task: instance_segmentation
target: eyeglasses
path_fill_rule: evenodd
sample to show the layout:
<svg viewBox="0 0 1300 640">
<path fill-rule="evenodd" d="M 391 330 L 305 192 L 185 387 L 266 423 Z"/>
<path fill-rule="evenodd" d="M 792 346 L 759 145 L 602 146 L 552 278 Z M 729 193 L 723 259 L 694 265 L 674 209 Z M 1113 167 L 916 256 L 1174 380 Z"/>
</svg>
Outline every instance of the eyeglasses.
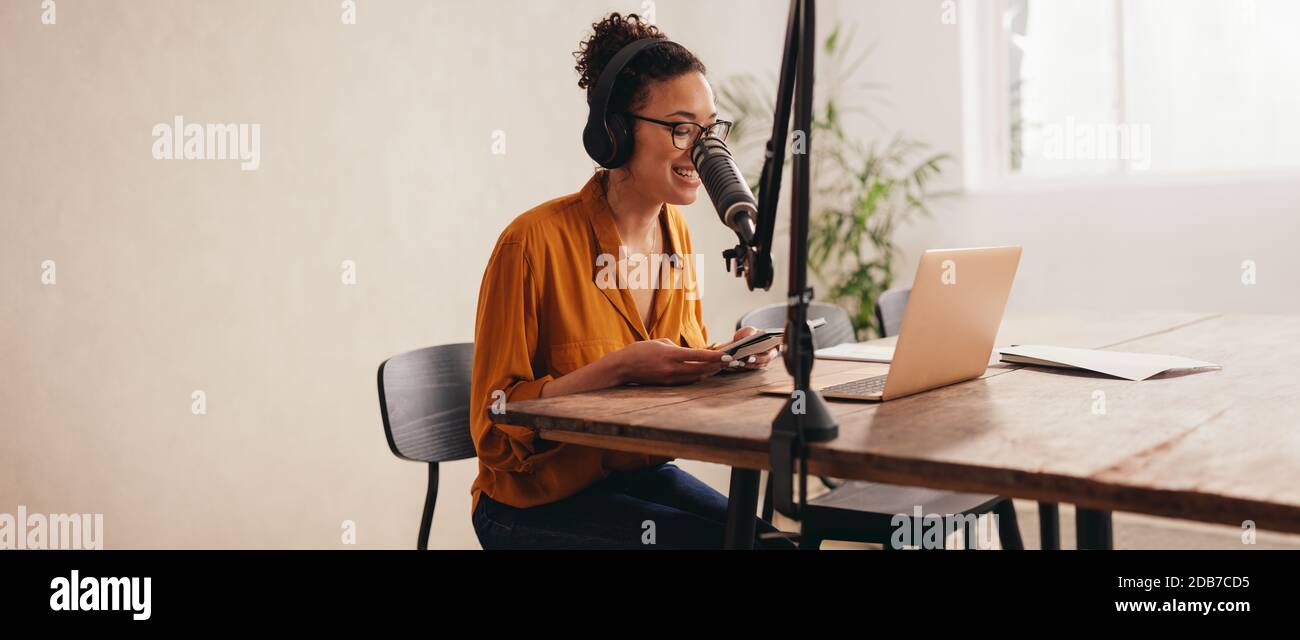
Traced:
<svg viewBox="0 0 1300 640">
<path fill-rule="evenodd" d="M 629 117 L 670 128 L 674 147 L 683 150 L 691 150 L 701 137 L 710 133 L 725 141 L 733 125 L 730 121 L 718 120 L 708 127 L 692 122 L 676 122 L 664 121 L 629 113 Z"/>
</svg>

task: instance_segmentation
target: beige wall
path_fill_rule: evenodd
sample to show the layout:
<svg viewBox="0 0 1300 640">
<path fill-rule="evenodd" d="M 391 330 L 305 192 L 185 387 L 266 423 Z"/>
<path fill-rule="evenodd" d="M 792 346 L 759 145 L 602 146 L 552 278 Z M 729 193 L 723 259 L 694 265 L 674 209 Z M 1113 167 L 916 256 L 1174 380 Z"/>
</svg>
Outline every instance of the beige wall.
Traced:
<svg viewBox="0 0 1300 640">
<path fill-rule="evenodd" d="M 471 339 L 479 276 L 496 235 L 511 218 L 536 203 L 578 189 L 592 170 L 577 137 L 586 114 L 569 55 L 591 21 L 607 10 L 638 10 L 641 0 L 361 1 L 356 25 L 340 24 L 340 0 L 57 0 L 57 25 L 41 25 L 41 0 L 9 0 L 0 11 L 0 308 L 0 511 L 103 512 L 108 547 L 340 547 L 341 522 L 356 521 L 359 547 L 411 547 L 423 491 L 423 467 L 393 459 L 382 438 L 373 374 L 381 359 L 412 348 Z M 1012 304 L 1035 308 L 1189 308 L 1300 313 L 1300 260 L 1290 246 L 1300 227 L 1297 181 L 1225 179 L 1208 184 L 977 194 L 940 204 L 936 218 L 902 231 L 906 274 L 923 247 L 1022 242 L 1027 246 Z M 885 127 L 859 125 L 864 137 L 902 131 L 956 156 L 947 184 L 958 187 L 963 140 L 958 28 L 940 22 L 938 4 L 908 0 L 823 2 L 821 26 L 840 19 L 859 24 L 862 40 L 878 45 L 861 78 L 886 84 L 888 103 L 875 105 Z M 743 71 L 775 74 L 784 22 L 785 0 L 658 0 L 657 22 L 706 61 L 715 80 Z M 189 122 L 259 123 L 262 165 L 245 173 L 235 161 L 154 161 L 151 128 L 180 114 Z M 732 241 L 705 202 L 687 209 L 697 248 L 703 253 L 706 320 L 720 334 L 746 309 L 783 297 L 785 271 L 781 260 L 772 292 L 751 293 L 723 271 L 717 254 Z M 433 545 L 476 548 L 467 514 L 474 462 L 446 464 Z M 1236 284 L 1241 258 L 1260 262 L 1260 285 L 1247 289 Z M 725 491 L 726 469 L 686 462 L 686 467 Z M 194 390 L 207 393 L 207 415 L 190 413 Z M 57 285 L 41 284 L 44 260 L 56 261 Z M 340 282 L 344 259 L 356 262 L 356 285 Z M 490 153 L 494 130 L 506 133 L 506 154 Z"/>
<path fill-rule="evenodd" d="M 56 25 L 42 25 L 40 0 L 0 2 L 0 136 L 6 151 L 0 163 L 0 380 L 0 511 L 103 512 L 107 547 L 341 547 L 341 522 L 356 521 L 359 547 L 410 547 L 422 499 L 424 467 L 395 460 L 383 442 L 374 374 L 381 359 L 412 348 L 471 339 L 479 278 L 496 235 L 512 217 L 538 202 L 579 189 L 593 168 L 578 142 L 585 109 L 570 54 L 591 21 L 609 9 L 638 10 L 641 1 L 459 2 L 360 0 L 356 25 L 340 24 L 340 1 L 56 0 Z M 777 67 L 785 1 L 659 1 L 657 21 L 710 64 L 716 77 Z M 191 123 L 259 123 L 262 161 L 257 171 L 241 171 L 236 161 L 154 160 L 152 128 L 180 114 Z M 468 516 L 472 460 L 445 465 L 434 546 L 477 547 Z M 744 309 L 781 297 L 779 291 L 752 295 L 722 270 L 719 257 L 704 280 L 709 323 L 729 326 Z M 707 205 L 688 210 L 698 248 L 712 256 L 729 240 Z M 688 467 L 725 490 L 726 469 L 693 463 Z M 738 48 L 711 38 L 699 15 L 715 15 L 718 26 Z M 492 131 L 506 132 L 506 155 L 491 154 Z M 191 414 L 194 390 L 206 392 L 207 415 Z M 44 260 L 55 261 L 56 285 L 41 284 Z M 356 263 L 356 285 L 341 282 L 343 260 Z"/>
</svg>

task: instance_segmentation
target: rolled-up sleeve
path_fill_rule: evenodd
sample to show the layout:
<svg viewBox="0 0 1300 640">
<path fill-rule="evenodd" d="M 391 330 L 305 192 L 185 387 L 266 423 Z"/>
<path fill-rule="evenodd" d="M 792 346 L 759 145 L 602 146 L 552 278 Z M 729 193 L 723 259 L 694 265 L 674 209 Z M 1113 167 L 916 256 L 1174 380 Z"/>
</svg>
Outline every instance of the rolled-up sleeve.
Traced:
<svg viewBox="0 0 1300 640">
<path fill-rule="evenodd" d="M 471 433 L 478 456 L 482 463 L 492 468 L 512 472 L 528 472 L 533 464 L 550 452 L 538 453 L 535 448 L 535 432 L 530 428 L 494 423 L 490 420 L 489 412 L 494 402 L 503 395 L 506 403 L 532 399 L 540 396 L 544 386 L 554 378 L 550 375 L 536 375 L 534 364 L 538 344 L 540 288 L 521 240 L 503 237 L 498 243 L 484 273 L 479 295 L 475 332 L 475 345 L 471 394 Z"/>
</svg>

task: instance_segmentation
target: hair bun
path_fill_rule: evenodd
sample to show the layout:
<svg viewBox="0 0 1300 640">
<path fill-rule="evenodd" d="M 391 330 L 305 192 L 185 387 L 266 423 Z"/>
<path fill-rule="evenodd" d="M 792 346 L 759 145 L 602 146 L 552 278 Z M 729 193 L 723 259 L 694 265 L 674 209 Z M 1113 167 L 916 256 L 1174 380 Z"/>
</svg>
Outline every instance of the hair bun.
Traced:
<svg viewBox="0 0 1300 640">
<path fill-rule="evenodd" d="M 590 106 L 601 74 L 619 51 L 631 43 L 641 39 L 650 38 L 663 40 L 666 44 L 656 44 L 633 58 L 624 68 L 612 87 L 607 106 L 608 112 L 628 111 L 637 107 L 647 99 L 649 85 L 659 81 L 668 80 L 690 72 L 707 73 L 702 62 L 683 46 L 668 41 L 665 33 L 635 14 L 612 13 L 592 25 L 593 33 L 579 45 L 579 50 L 574 52 L 577 63 L 575 67 L 579 75 L 578 85 L 587 92 L 587 101 Z"/>
<path fill-rule="evenodd" d="M 633 13 L 625 15 L 615 12 L 592 25 L 593 33 L 589 38 L 580 43 L 579 50 L 573 53 L 577 61 L 575 68 L 579 75 L 578 87 L 588 90 L 595 85 L 603 70 L 620 49 L 633 42 L 645 38 L 655 38 L 666 39 L 665 35 L 654 25 L 644 21 L 639 15 Z"/>
</svg>

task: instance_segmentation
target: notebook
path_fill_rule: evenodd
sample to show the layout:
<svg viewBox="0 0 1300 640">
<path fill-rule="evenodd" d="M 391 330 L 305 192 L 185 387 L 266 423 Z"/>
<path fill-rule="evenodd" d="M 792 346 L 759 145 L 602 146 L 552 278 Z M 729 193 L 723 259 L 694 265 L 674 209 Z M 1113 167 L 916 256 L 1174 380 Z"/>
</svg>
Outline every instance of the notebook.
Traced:
<svg viewBox="0 0 1300 640">
<path fill-rule="evenodd" d="M 1210 368 L 1221 368 L 1220 365 L 1179 356 L 1084 349 L 1038 345 L 1015 345 L 998 349 L 1002 362 L 1040 366 L 1081 369 L 1135 381 L 1144 380 L 1160 373 L 1175 370 Z"/>
<path fill-rule="evenodd" d="M 839 345 L 816 350 L 815 355 L 818 359 L 840 360 L 862 362 L 891 363 L 894 352 L 894 346 L 877 344 L 861 343 L 844 343 Z"/>
</svg>

